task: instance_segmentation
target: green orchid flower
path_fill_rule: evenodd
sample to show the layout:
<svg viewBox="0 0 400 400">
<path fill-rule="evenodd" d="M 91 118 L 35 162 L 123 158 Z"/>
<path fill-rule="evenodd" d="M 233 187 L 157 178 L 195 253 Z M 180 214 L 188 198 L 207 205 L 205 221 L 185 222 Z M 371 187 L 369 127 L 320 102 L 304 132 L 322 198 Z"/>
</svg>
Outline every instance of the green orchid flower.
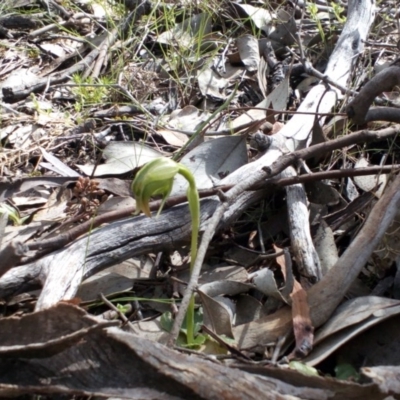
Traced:
<svg viewBox="0 0 400 400">
<path fill-rule="evenodd" d="M 143 166 L 136 176 L 132 184 L 132 191 L 136 199 L 137 215 L 141 210 L 146 216 L 151 217 L 151 213 L 149 207 L 149 201 L 152 196 L 161 195 L 163 198 L 162 203 L 158 211 L 157 216 L 159 215 L 163 208 L 166 200 L 171 192 L 175 175 L 179 172 L 179 164 L 168 158 L 157 158 Z"/>
<path fill-rule="evenodd" d="M 174 178 L 178 173 L 186 179 L 189 184 L 187 194 L 192 223 L 191 254 L 191 266 L 190 270 L 192 271 L 197 254 L 198 234 L 200 223 L 200 206 L 199 197 L 194 177 L 188 168 L 170 159 L 162 157 L 155 159 L 143 166 L 136 176 L 132 183 L 132 191 L 136 200 L 137 213 L 143 212 L 146 216 L 151 217 L 151 212 L 149 207 L 150 197 L 157 195 L 162 195 L 162 202 L 158 211 L 157 216 L 159 215 L 163 208 L 168 197 L 172 190 Z M 189 345 L 195 343 L 194 334 L 194 296 L 190 302 L 186 317 L 187 321 L 187 340 Z"/>
</svg>

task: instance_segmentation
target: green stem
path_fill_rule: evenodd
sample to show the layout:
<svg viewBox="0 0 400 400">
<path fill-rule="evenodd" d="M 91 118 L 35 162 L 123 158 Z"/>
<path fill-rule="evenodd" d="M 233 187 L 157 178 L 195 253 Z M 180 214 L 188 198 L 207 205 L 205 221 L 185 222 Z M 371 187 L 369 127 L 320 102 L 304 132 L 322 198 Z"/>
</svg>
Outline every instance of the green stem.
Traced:
<svg viewBox="0 0 400 400">
<path fill-rule="evenodd" d="M 197 255 L 198 245 L 198 235 L 200 224 L 200 202 L 195 180 L 191 172 L 185 167 L 179 164 L 179 173 L 188 181 L 189 185 L 187 192 L 187 194 L 192 223 L 191 252 L 190 274 L 192 272 Z M 194 296 L 191 297 L 186 317 L 187 339 L 188 344 L 194 343 L 194 311 L 195 305 Z"/>
<path fill-rule="evenodd" d="M 132 190 L 135 196 L 137 204 L 137 210 L 140 210 L 150 217 L 149 201 L 152 195 L 162 195 L 163 199 L 157 215 L 160 213 L 167 198 L 171 192 L 173 185 L 173 179 L 178 172 L 185 178 L 189 185 L 187 193 L 192 225 L 191 252 L 191 263 L 190 272 L 191 274 L 197 257 L 198 238 L 198 234 L 200 223 L 200 204 L 199 195 L 196 186 L 195 178 L 187 167 L 167 158 L 157 158 L 144 166 L 138 173 L 132 183 Z M 194 310 L 195 304 L 193 295 L 189 303 L 189 308 L 186 315 L 187 329 L 187 341 L 189 345 L 194 344 Z"/>
<path fill-rule="evenodd" d="M 194 343 L 194 311 L 195 305 L 194 296 L 192 296 L 189 303 L 188 309 L 186 315 L 186 321 L 187 337 L 187 341 L 188 345 L 190 345 Z"/>
</svg>

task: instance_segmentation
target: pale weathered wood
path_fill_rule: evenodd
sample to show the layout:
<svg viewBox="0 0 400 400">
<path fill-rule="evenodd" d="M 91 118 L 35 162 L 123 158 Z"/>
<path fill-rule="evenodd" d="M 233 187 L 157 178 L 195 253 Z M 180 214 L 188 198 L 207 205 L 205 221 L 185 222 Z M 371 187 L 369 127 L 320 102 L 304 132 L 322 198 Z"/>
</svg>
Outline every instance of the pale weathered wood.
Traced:
<svg viewBox="0 0 400 400">
<path fill-rule="evenodd" d="M 291 247 L 297 263 L 298 271 L 304 276 L 318 280 L 322 279 L 320 261 L 311 237 L 308 206 L 308 203 L 304 188 L 302 184 L 297 184 L 286 187 L 287 198 L 288 218 L 290 230 Z M 284 178 L 292 177 L 297 175 L 293 167 L 289 167 L 282 172 L 280 176 Z"/>
</svg>

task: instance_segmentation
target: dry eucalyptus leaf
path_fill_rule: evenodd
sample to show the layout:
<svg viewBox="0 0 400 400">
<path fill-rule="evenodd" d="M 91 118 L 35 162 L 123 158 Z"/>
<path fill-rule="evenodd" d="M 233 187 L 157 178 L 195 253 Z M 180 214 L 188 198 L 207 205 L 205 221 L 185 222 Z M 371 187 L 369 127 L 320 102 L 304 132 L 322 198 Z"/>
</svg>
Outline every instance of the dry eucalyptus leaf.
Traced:
<svg viewBox="0 0 400 400">
<path fill-rule="evenodd" d="M 48 189 L 38 185 L 36 187 L 19 194 L 13 196 L 12 199 L 14 205 L 18 207 L 25 207 L 29 206 L 31 207 L 35 206 L 37 207 L 44 206 L 48 201 L 51 195 L 51 191 Z"/>
<path fill-rule="evenodd" d="M 150 271 L 153 268 L 154 262 L 149 255 L 143 255 L 139 257 L 134 257 L 124 261 L 121 263 L 105 269 L 104 272 L 110 272 L 115 273 L 121 275 L 130 279 L 145 279 L 149 278 Z"/>
<path fill-rule="evenodd" d="M 113 211 L 124 210 L 122 209 L 132 208 L 136 205 L 136 201 L 131 197 L 130 196 L 128 197 L 112 197 L 108 198 L 105 202 L 101 203 L 97 210 L 97 215 L 99 215 Z"/>
<path fill-rule="evenodd" d="M 334 352 L 335 359 L 341 360 L 352 365 L 356 370 L 360 367 L 370 367 L 384 365 L 400 365 L 400 314 L 398 314 L 378 323 L 365 331 L 360 335 L 355 336 Z"/>
<path fill-rule="evenodd" d="M 93 176 L 118 175 L 131 171 L 162 155 L 161 153 L 146 145 L 135 142 L 110 142 L 103 151 L 103 156 L 106 160 L 105 164 L 96 165 L 77 165 L 78 168 L 87 175 L 91 176 L 94 170 Z"/>
<path fill-rule="evenodd" d="M 308 182 L 305 186 L 307 192 L 308 200 L 313 203 L 332 206 L 338 204 L 342 200 L 340 193 L 336 189 L 329 185 L 323 182 Z"/>
<path fill-rule="evenodd" d="M 60 188 L 56 188 L 51 194 L 46 203 L 46 205 L 36 212 L 33 217 L 33 221 L 51 221 L 53 222 L 66 218 L 66 211 L 67 204 L 71 199 L 71 190 L 62 187 Z"/>
<path fill-rule="evenodd" d="M 249 290 L 254 288 L 253 285 L 240 282 L 225 280 L 218 280 L 220 281 L 215 281 L 204 284 L 199 287 L 201 291 L 211 297 L 215 297 L 221 295 L 226 295 L 233 296 L 241 293 L 248 292 Z"/>
<path fill-rule="evenodd" d="M 116 273 L 102 271 L 92 276 L 83 282 L 80 287 L 78 291 L 77 295 L 82 301 L 86 302 L 99 300 L 99 294 L 101 293 L 105 295 L 105 296 L 130 290 L 132 289 L 133 285 L 132 279 L 126 277 Z"/>
<path fill-rule="evenodd" d="M 272 108 L 276 111 L 281 111 L 286 110 L 289 97 L 289 75 L 287 74 L 283 80 L 279 84 L 268 96 L 268 108 Z M 273 122 L 276 120 L 274 118 Z"/>
<path fill-rule="evenodd" d="M 241 126 L 252 121 L 261 121 L 265 120 L 266 116 L 266 112 L 265 110 L 261 110 L 258 108 L 266 108 L 269 106 L 270 102 L 268 98 L 263 100 L 255 106 L 255 109 L 251 109 L 247 111 L 238 117 L 234 119 L 231 123 L 231 127 L 233 128 Z"/>
<path fill-rule="evenodd" d="M 32 222 L 28 225 L 16 226 L 7 225 L 5 231 L 5 236 L 3 236 L 3 245 L 9 243 L 13 240 L 16 240 L 24 242 L 34 237 L 37 233 L 48 229 L 55 224 L 51 221 L 42 221 L 38 222 Z"/>
<path fill-rule="evenodd" d="M 40 177 L 14 178 L 9 181 L 5 182 L 0 182 L 0 202 L 7 198 L 12 197 L 22 192 L 28 191 L 31 189 L 36 189 L 41 186 L 57 187 L 68 183 L 69 182 L 75 182 L 77 178 L 46 176 Z M 42 200 L 39 202 L 43 203 L 45 201 Z"/>
<path fill-rule="evenodd" d="M 292 275 L 291 260 L 287 250 L 285 250 L 283 254 L 278 256 L 276 260 L 277 264 L 280 266 L 286 280 L 288 281 L 294 279 L 290 296 L 291 300 L 293 323 L 293 328 L 296 346 L 292 354 L 297 357 L 307 355 L 312 350 L 314 337 L 313 333 L 314 329 L 311 320 L 307 293 L 296 279 L 295 280 Z M 277 253 L 283 250 L 274 244 L 274 249 Z"/>
<path fill-rule="evenodd" d="M 164 330 L 161 325 L 160 321 L 161 317 L 147 321 L 137 321 L 137 323 L 133 324 L 131 329 L 133 333 L 139 337 L 156 342 L 163 343 L 167 343 L 169 333 Z"/>
<path fill-rule="evenodd" d="M 226 95 L 225 90 L 229 84 L 229 80 L 222 76 L 213 69 L 208 66 L 200 71 L 197 77 L 199 88 L 203 96 L 207 96 L 210 95 L 218 99 L 225 99 Z"/>
<path fill-rule="evenodd" d="M 244 113 L 231 122 L 232 128 L 245 124 L 251 121 L 261 121 L 265 120 L 267 116 L 275 122 L 275 118 L 273 114 L 264 109 L 268 108 L 272 108 L 277 111 L 281 111 L 286 109 L 288 99 L 289 95 L 289 80 L 288 75 L 268 96 L 268 97 L 256 105 L 256 109 L 252 109 Z"/>
<path fill-rule="evenodd" d="M 182 133 L 166 129 L 159 129 L 161 130 L 157 130 L 157 134 L 158 134 L 169 144 L 173 146 L 181 147 L 189 140 L 188 136 Z"/>
<path fill-rule="evenodd" d="M 199 282 L 203 284 L 208 282 L 212 282 L 218 280 L 228 280 L 240 282 L 248 282 L 248 273 L 246 269 L 240 266 L 233 265 L 231 266 L 226 266 L 214 267 L 211 269 L 203 271 L 202 272 L 199 278 Z"/>
<path fill-rule="evenodd" d="M 33 73 L 31 68 L 21 68 L 13 71 L 4 81 L 0 83 L 0 93 L 5 89 L 12 89 L 12 92 L 25 89 L 34 85 L 39 81 L 40 81 L 40 77 Z"/>
<path fill-rule="evenodd" d="M 307 357 L 303 361 L 313 366 L 322 361 L 337 349 L 352 338 L 372 326 L 392 316 L 400 313 L 400 301 L 380 297 L 368 296 L 350 300 L 340 305 L 329 320 L 315 335 L 314 348 L 313 352 Z"/>
<path fill-rule="evenodd" d="M 265 346 L 269 345 L 273 342 L 275 342 L 277 337 L 287 334 L 288 330 L 290 330 L 292 325 L 292 316 L 287 307 L 283 307 L 272 315 L 264 316 L 254 321 L 233 327 L 234 337 L 240 349 L 244 350 L 247 349 L 259 349 L 260 351 L 264 351 Z"/>
<path fill-rule="evenodd" d="M 211 116 L 208 112 L 203 112 L 193 106 L 189 105 L 181 109 L 176 110 L 169 115 L 168 123 L 168 127 L 182 131 L 193 132 Z"/>
<path fill-rule="evenodd" d="M 238 266 L 232 266 L 210 267 L 207 264 L 203 265 L 201 274 L 198 281 L 202 285 L 211 284 L 210 289 L 214 293 L 217 291 L 222 294 L 229 294 L 223 291 L 227 287 L 223 285 L 223 288 L 217 289 L 221 286 L 219 282 L 233 282 L 246 283 L 248 280 L 248 274 L 245 268 Z M 190 279 L 190 272 L 187 268 L 178 274 L 178 278 L 182 281 L 187 283 Z M 179 292 L 183 294 L 186 289 L 186 285 L 178 284 Z M 183 264 L 179 261 L 180 266 Z"/>
<path fill-rule="evenodd" d="M 278 23 L 274 30 L 268 35 L 269 40 L 270 39 L 275 50 L 276 51 L 285 46 L 290 46 L 294 44 L 297 31 L 296 21 L 292 15 L 285 10 L 281 9 L 278 16 L 281 23 Z"/>
<path fill-rule="evenodd" d="M 211 33 L 211 19 L 209 13 L 201 13 L 195 15 L 181 23 L 176 24 L 175 27 L 160 34 L 156 40 L 159 43 L 174 46 L 178 44 L 181 47 L 189 48 L 195 45 L 197 38 L 201 38 L 210 33 Z"/>
<path fill-rule="evenodd" d="M 257 271 L 250 276 L 251 281 L 258 290 L 267 296 L 271 296 L 283 302 L 287 303 L 289 299 L 285 299 L 282 294 L 278 288 L 274 275 L 273 271 L 268 268 L 264 268 Z"/>
<path fill-rule="evenodd" d="M 238 296 L 236 303 L 236 313 L 233 321 L 234 325 L 240 325 L 251 322 L 256 320 L 262 316 L 262 304 L 255 297 L 245 294 L 243 294 Z"/>
<path fill-rule="evenodd" d="M 258 40 L 254 36 L 250 35 L 245 35 L 238 38 L 236 42 L 242 63 L 243 63 L 248 71 L 251 72 L 257 71 L 260 63 L 260 56 L 259 51 Z"/>
<path fill-rule="evenodd" d="M 387 181 L 387 174 L 378 174 L 380 175 L 375 175 L 357 176 L 353 178 L 356 185 L 361 189 L 366 192 L 368 192 L 372 190 L 376 190 L 375 195 L 380 198 L 386 185 Z M 355 168 L 364 168 L 372 165 L 366 160 L 366 158 L 362 157 L 355 163 Z M 378 190 L 375 189 L 380 185 Z"/>
<path fill-rule="evenodd" d="M 235 304 L 229 299 L 221 296 L 211 297 L 206 294 L 200 289 L 198 292 L 203 307 L 204 315 L 204 324 L 218 335 L 224 335 L 233 338 L 232 327 L 232 322 L 235 311 Z"/>
<path fill-rule="evenodd" d="M 267 34 L 271 31 L 273 15 L 267 10 L 265 8 L 255 7 L 249 4 L 237 3 L 232 3 L 238 11 L 241 11 L 242 16 L 248 16 L 253 23 L 258 28 L 262 30 Z"/>
<path fill-rule="evenodd" d="M 180 162 L 187 167 L 194 175 L 198 189 L 204 189 L 213 187 L 222 179 L 243 165 L 247 163 L 248 160 L 245 136 L 227 136 L 208 141 L 201 144 L 185 155 Z M 171 195 L 175 195 L 185 193 L 188 185 L 186 180 L 179 175 L 175 177 L 173 189 Z"/>
<path fill-rule="evenodd" d="M 351 178 L 347 178 L 346 181 L 345 192 L 346 198 L 350 201 L 352 201 L 359 197 L 359 194 L 357 189 Z"/>
<path fill-rule="evenodd" d="M 220 62 L 222 60 L 218 57 L 214 59 L 214 66 L 212 69 L 218 72 L 219 75 L 225 79 L 229 80 L 231 83 L 236 79 L 243 75 L 245 68 L 242 66 L 233 65 L 227 61 L 224 64 Z"/>
<path fill-rule="evenodd" d="M 321 218 L 317 232 L 313 240 L 314 244 L 320 260 L 321 268 L 322 276 L 335 264 L 339 257 L 337 248 L 332 230 L 326 222 Z"/>
</svg>

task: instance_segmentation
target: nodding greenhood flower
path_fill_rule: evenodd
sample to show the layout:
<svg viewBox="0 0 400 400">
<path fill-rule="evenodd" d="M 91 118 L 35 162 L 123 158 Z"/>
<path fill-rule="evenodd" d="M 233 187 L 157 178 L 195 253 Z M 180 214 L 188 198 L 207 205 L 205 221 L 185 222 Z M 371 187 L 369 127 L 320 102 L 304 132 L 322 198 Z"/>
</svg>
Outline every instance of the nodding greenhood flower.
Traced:
<svg viewBox="0 0 400 400">
<path fill-rule="evenodd" d="M 158 216 L 161 212 L 166 200 L 170 194 L 173 186 L 173 181 L 176 174 L 180 174 L 186 179 L 189 184 L 187 194 L 192 223 L 191 258 L 191 271 L 192 271 L 197 254 L 198 233 L 200 224 L 200 208 L 199 197 L 194 177 L 188 168 L 168 158 L 157 158 L 146 164 L 137 174 L 132 184 L 132 191 L 135 197 L 137 209 L 136 213 L 143 211 L 145 215 L 151 217 L 149 205 L 150 198 L 155 195 L 162 195 L 162 202 L 157 214 Z M 187 338 L 188 344 L 194 344 L 194 299 L 192 296 L 187 313 Z"/>
<path fill-rule="evenodd" d="M 175 175 L 179 172 L 179 164 L 172 160 L 167 158 L 157 158 L 144 165 L 137 174 L 132 184 L 132 191 L 136 199 L 137 213 L 141 211 L 147 216 L 151 217 L 151 213 L 149 207 L 149 202 L 151 197 L 157 195 L 162 195 L 162 203 L 157 214 L 157 215 L 161 212 L 166 200 L 171 192 Z"/>
</svg>

